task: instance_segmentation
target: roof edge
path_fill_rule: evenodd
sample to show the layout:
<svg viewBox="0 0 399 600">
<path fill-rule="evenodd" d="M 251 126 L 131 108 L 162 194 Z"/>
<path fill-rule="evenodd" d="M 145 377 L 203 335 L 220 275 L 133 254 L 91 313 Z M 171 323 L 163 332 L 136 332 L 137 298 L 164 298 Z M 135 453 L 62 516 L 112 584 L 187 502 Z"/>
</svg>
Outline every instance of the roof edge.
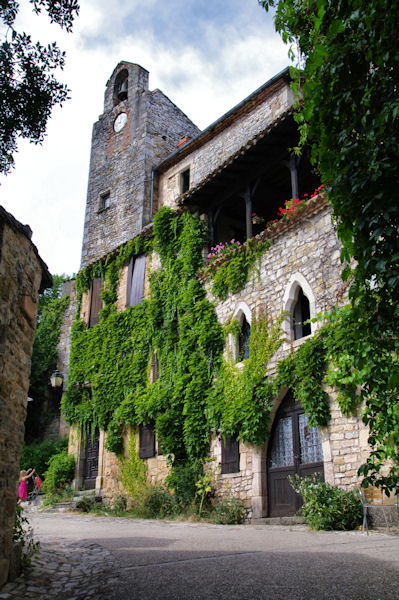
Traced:
<svg viewBox="0 0 399 600">
<path fill-rule="evenodd" d="M 242 108 L 251 100 L 279 81 L 290 80 L 290 67 L 287 67 L 281 71 L 263 84 L 253 92 L 224 114 L 218 119 L 204 129 L 187 144 L 181 148 L 175 151 L 160 163 L 154 167 L 155 171 L 160 172 L 164 170 L 178 158 L 182 158 L 193 150 L 207 141 L 214 129 L 221 126 L 225 120 L 227 120 Z"/>
</svg>

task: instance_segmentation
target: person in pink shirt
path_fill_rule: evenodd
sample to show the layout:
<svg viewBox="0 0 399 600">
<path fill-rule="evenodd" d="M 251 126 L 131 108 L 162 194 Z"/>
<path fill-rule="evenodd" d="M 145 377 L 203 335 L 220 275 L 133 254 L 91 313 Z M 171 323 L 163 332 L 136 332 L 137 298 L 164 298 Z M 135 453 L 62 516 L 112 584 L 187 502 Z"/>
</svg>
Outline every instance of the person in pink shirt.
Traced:
<svg viewBox="0 0 399 600">
<path fill-rule="evenodd" d="M 29 469 L 31 470 L 24 471 L 20 471 L 18 495 L 19 496 L 18 503 L 18 504 L 22 502 L 23 501 L 27 501 L 28 499 L 28 489 L 27 480 L 33 475 L 34 471 L 34 469 Z"/>
</svg>

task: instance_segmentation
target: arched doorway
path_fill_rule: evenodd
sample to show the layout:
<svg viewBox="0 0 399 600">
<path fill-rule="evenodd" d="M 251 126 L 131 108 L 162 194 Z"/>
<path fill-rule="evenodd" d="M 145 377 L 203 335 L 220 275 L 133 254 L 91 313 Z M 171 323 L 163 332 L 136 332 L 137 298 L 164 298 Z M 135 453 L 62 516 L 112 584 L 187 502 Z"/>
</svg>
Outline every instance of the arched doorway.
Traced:
<svg viewBox="0 0 399 600">
<path fill-rule="evenodd" d="M 303 477 L 318 473 L 324 476 L 323 457 L 320 435 L 317 427 L 309 427 L 308 418 L 299 402 L 295 402 L 291 390 L 286 395 L 277 413 L 272 429 L 267 459 L 268 479 L 268 512 L 270 517 L 281 516 L 290 516 L 295 514 L 301 503 L 301 498 L 297 495 L 289 484 L 288 477 L 297 474 Z"/>
</svg>

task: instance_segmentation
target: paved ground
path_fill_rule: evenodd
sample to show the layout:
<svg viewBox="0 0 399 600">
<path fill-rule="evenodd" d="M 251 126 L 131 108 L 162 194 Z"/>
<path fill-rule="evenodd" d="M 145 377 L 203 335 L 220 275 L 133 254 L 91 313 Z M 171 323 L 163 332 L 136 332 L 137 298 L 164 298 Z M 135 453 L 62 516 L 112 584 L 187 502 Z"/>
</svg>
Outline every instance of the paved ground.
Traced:
<svg viewBox="0 0 399 600">
<path fill-rule="evenodd" d="M 228 526 L 136 520 L 66 514 L 36 514 L 30 518 L 42 548 L 41 554 L 25 577 L 0 589 L 0 599 L 23 600 L 79 600 L 84 598 L 104 600 L 235 600 L 269 599 L 274 600 L 399 600 L 399 537 L 373 533 L 368 537 L 360 532 L 312 532 L 303 526 Z"/>
</svg>

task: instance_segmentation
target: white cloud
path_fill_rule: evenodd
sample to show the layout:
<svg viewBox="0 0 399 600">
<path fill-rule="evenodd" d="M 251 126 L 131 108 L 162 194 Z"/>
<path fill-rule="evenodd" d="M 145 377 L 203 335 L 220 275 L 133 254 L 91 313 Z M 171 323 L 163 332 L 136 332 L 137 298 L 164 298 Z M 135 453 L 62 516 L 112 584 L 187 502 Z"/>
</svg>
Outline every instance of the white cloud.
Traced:
<svg viewBox="0 0 399 600">
<path fill-rule="evenodd" d="M 191 23 L 193 44 L 179 46 L 172 40 L 159 39 L 155 36 L 158 0 L 145 1 L 145 9 L 152 12 L 154 28 L 120 36 L 121 23 L 136 10 L 137 16 L 143 0 L 82 1 L 81 14 L 76 21 L 73 34 L 64 33 L 55 25 L 50 25 L 45 16 L 38 18 L 25 9 L 21 14 L 20 24 L 36 38 L 46 43 L 56 39 L 60 47 L 67 51 L 66 66 L 60 77 L 72 89 L 72 98 L 61 108 L 56 108 L 49 123 L 47 135 L 42 146 L 34 146 L 21 141 L 16 159 L 16 169 L 6 178 L 0 178 L 0 203 L 19 220 L 30 225 L 33 230 L 33 240 L 51 271 L 71 273 L 78 271 L 87 185 L 92 125 L 103 111 L 103 97 L 106 82 L 119 60 L 127 60 L 140 64 L 150 71 L 150 89 L 161 88 L 201 129 L 215 120 L 288 64 L 287 49 L 272 31 L 269 23 L 251 23 L 243 28 L 231 21 L 222 30 L 218 21 L 209 21 L 199 39 L 194 16 Z M 97 40 L 95 44 L 88 43 L 88 38 Z"/>
</svg>

